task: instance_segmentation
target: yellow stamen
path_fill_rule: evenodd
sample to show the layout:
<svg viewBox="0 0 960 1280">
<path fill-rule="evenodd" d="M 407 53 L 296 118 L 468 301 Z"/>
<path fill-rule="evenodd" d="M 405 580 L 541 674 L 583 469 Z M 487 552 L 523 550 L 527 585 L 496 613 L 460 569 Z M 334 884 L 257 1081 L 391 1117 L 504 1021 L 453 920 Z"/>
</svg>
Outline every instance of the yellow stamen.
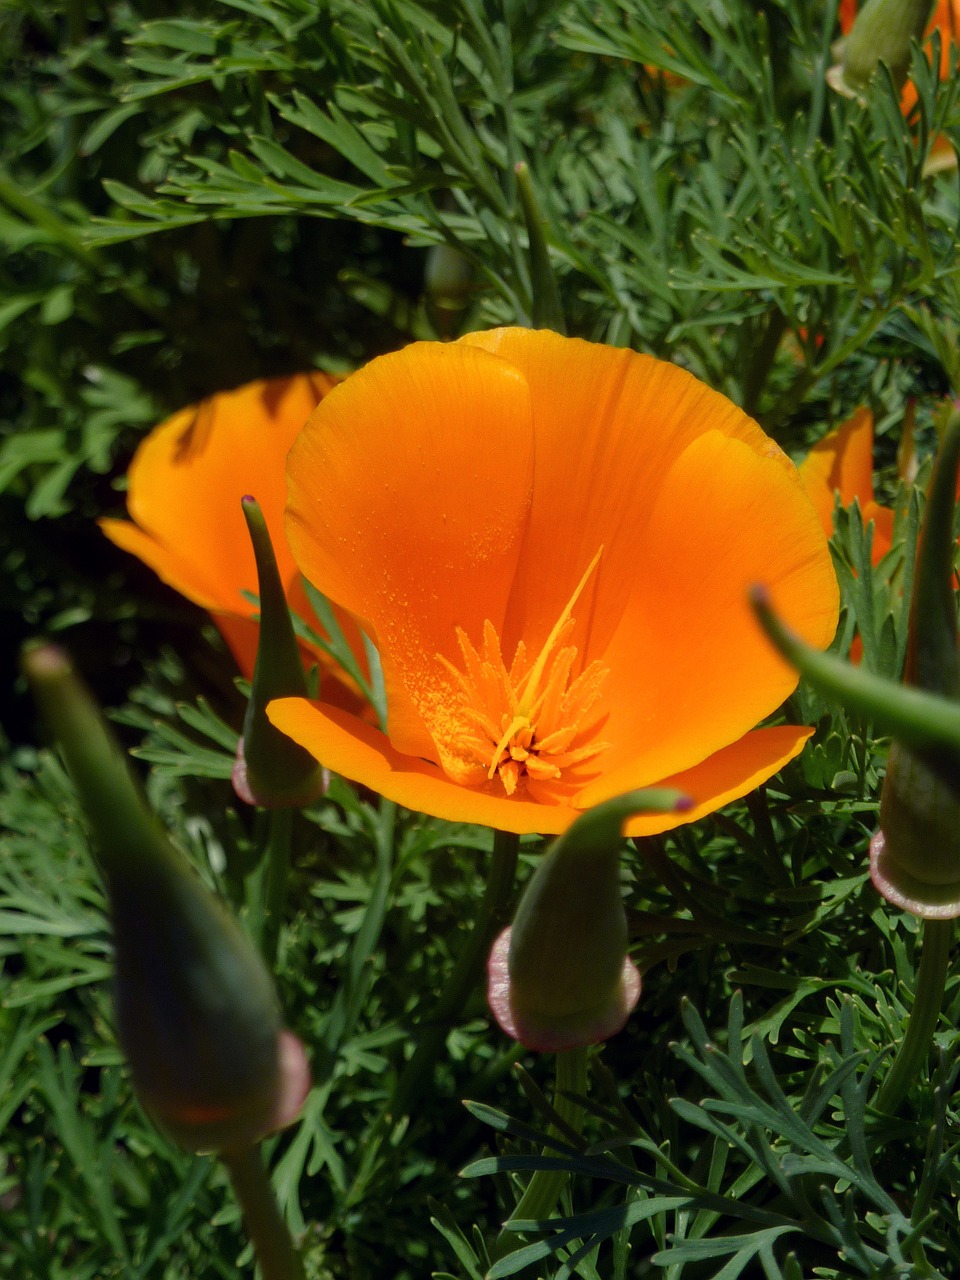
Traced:
<svg viewBox="0 0 960 1280">
<path fill-rule="evenodd" d="M 476 649 L 461 628 L 456 630 L 463 661 L 462 671 L 441 656 L 441 661 L 455 679 L 462 700 L 451 721 L 449 738 L 442 753 L 448 772 L 460 782 L 478 784 L 498 775 L 507 795 L 513 795 L 526 777 L 535 782 L 559 780 L 562 770 L 590 760 L 611 744 L 591 739 L 597 725 L 589 717 L 598 702 L 607 670 L 595 661 L 570 682 L 578 649 L 563 643 L 574 629 L 573 609 L 602 554 L 602 547 L 592 560 L 533 663 L 528 665 L 524 641 L 520 641 L 508 670 L 497 633 L 490 621 L 484 623 L 482 647 Z"/>
</svg>

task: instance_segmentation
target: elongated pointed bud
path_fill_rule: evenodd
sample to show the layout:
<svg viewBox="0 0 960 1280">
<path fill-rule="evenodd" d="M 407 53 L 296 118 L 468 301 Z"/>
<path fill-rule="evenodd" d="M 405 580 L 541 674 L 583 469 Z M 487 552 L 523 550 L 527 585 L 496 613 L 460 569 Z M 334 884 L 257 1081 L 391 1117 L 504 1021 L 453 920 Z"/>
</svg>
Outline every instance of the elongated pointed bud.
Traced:
<svg viewBox="0 0 960 1280">
<path fill-rule="evenodd" d="M 849 35 L 837 42 L 832 51 L 838 61 L 826 74 L 831 87 L 845 96 L 861 96 L 881 61 L 887 66 L 898 89 L 903 86 L 910 66 L 911 41 L 922 41 L 933 7 L 933 0 L 867 0 L 857 16 Z"/>
<path fill-rule="evenodd" d="M 253 545 L 258 576 L 260 603 L 259 641 L 252 686 L 232 779 L 235 791 L 243 801 L 263 807 L 303 807 L 318 798 L 325 789 L 324 773 L 314 758 L 271 724 L 265 710 L 271 699 L 291 696 L 308 697 L 305 675 L 270 536 L 261 510 L 254 498 L 247 496 L 240 500 Z"/>
<path fill-rule="evenodd" d="M 502 1030 L 529 1048 L 541 1051 L 556 1051 L 599 1042 L 620 1031 L 640 996 L 640 974 L 627 956 L 628 933 L 619 880 L 619 862 L 622 827 L 626 820 L 640 812 L 677 811 L 690 803 L 676 791 L 652 790 L 627 793 L 586 812 L 552 845 L 526 887 L 512 924 L 495 941 L 488 965 L 488 1001 Z"/>
<path fill-rule="evenodd" d="M 881 797 L 880 828 L 871 842 L 870 861 L 873 884 L 887 900 L 925 919 L 946 919 L 960 916 L 960 790 L 951 787 L 908 747 L 896 741 L 891 745 Z M 904 682 L 947 699 L 960 715 L 960 665 L 953 563 L 955 547 L 953 529 L 957 474 L 960 463 L 960 409 L 955 409 L 945 429 L 928 496 L 915 571 Z"/>
<path fill-rule="evenodd" d="M 558 285 L 549 254 L 545 233 L 545 223 L 537 202 L 528 166 L 521 161 L 514 169 L 528 236 L 532 290 L 532 324 L 534 328 L 548 328 L 565 335 L 567 330 Z"/>
<path fill-rule="evenodd" d="M 294 1119 L 309 1086 L 309 1070 L 301 1044 L 282 1027 L 274 986 L 259 957 L 238 926 L 176 850 L 148 808 L 120 750 L 93 701 L 74 674 L 66 655 L 52 645 L 27 649 L 22 663 L 43 713 L 57 739 L 91 827 L 93 843 L 107 891 L 114 934 L 118 1031 L 140 1099 L 159 1125 L 188 1150 L 225 1150 L 245 1146 Z"/>
<path fill-rule="evenodd" d="M 954 548 L 953 521 L 960 450 L 960 406 L 946 424 L 928 497 L 915 572 L 904 685 L 893 684 L 807 647 L 774 616 L 762 588 L 753 590 L 752 600 L 758 619 L 775 645 L 815 687 L 871 719 L 894 736 L 881 795 L 880 829 L 871 841 L 870 864 L 874 885 L 887 900 L 924 919 L 946 919 L 960 916 L 960 667 L 953 569 Z"/>
</svg>

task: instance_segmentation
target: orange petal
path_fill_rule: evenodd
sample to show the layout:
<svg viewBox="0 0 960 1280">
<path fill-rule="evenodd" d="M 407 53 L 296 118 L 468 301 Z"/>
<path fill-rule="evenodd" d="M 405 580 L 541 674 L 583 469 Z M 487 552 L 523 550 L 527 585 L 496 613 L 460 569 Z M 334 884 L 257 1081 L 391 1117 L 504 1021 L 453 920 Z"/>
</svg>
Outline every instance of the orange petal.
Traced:
<svg viewBox="0 0 960 1280">
<path fill-rule="evenodd" d="M 101 522 L 106 536 L 143 559 L 169 584 L 202 607 L 250 615 L 255 611 L 240 592 L 256 590 L 256 572 L 239 500 L 247 493 L 257 497 L 272 537 L 282 578 L 286 583 L 297 578 L 297 569 L 283 536 L 282 512 L 285 495 L 284 462 L 290 445 L 318 400 L 334 383 L 319 372 L 290 377 L 256 382 L 211 397 L 172 416 L 153 431 L 139 447 L 129 470 L 128 510 L 140 533 L 120 521 Z"/>
<path fill-rule="evenodd" d="M 385 735 L 346 712 L 300 698 L 274 700 L 268 707 L 268 717 L 280 729 L 333 771 L 364 785 L 407 808 L 451 821 L 480 824 L 521 834 L 530 833 L 559 834 L 578 816 L 578 810 L 566 805 L 547 805 L 506 797 L 498 780 L 484 788 L 466 787 L 450 781 L 436 764 L 399 752 Z"/>
<path fill-rule="evenodd" d="M 257 579 L 249 537 L 239 503 L 245 493 L 257 497 L 266 518 L 290 608 L 308 623 L 315 623 L 296 564 L 287 545 L 283 523 L 286 456 L 293 441 L 321 397 L 335 385 L 335 380 L 316 371 L 288 377 L 256 382 L 211 397 L 176 414 L 153 430 L 138 448 L 129 471 L 128 509 L 135 522 L 106 518 L 99 522 L 104 533 L 117 545 L 137 556 L 178 592 L 211 612 L 242 672 L 252 675 L 257 643 L 256 608 L 242 593 L 257 593 Z M 338 618 L 350 645 L 365 667 L 360 630 L 349 616 Z M 349 691 L 353 683 L 323 654 L 311 651 L 311 660 L 318 660 Z"/>
<path fill-rule="evenodd" d="M 882 506 L 874 502 L 869 502 L 863 505 L 862 516 L 864 525 L 872 521 L 874 526 L 871 556 L 872 563 L 876 565 L 891 549 L 893 540 L 894 514 L 893 510 Z"/>
<path fill-rule="evenodd" d="M 763 454 L 775 453 L 783 467 L 793 473 L 792 464 L 742 410 L 686 372 L 666 362 L 625 349 L 564 338 L 552 331 L 507 328 L 467 335 L 459 343 L 492 351 L 519 369 L 529 383 L 534 410 L 537 462 L 532 508 L 505 631 L 501 633 L 505 652 L 511 653 L 520 637 L 536 652 L 556 622 L 579 577 L 602 545 L 604 554 L 575 611 L 577 623 L 571 642 L 580 647 L 582 663 L 601 656 L 617 627 L 641 555 L 650 502 L 672 462 L 708 427 L 740 440 Z"/>
<path fill-rule="evenodd" d="M 617 633 L 600 659 L 609 669 L 610 707 L 601 735 L 614 745 L 601 760 L 605 776 L 585 789 L 585 803 L 655 781 L 692 766 L 743 735 L 788 696 L 797 683 L 797 673 L 775 653 L 760 630 L 747 603 L 749 586 L 758 581 L 768 585 L 779 612 L 813 645 L 823 648 L 834 635 L 840 592 L 819 524 L 793 468 L 786 469 L 772 443 L 765 457 L 746 444 L 710 430 L 688 446 L 650 494 L 648 523 L 633 558 L 635 580 Z"/>
<path fill-rule="evenodd" d="M 892 547 L 894 511 L 877 503 L 873 497 L 873 418 L 869 408 L 859 407 L 847 421 L 816 444 L 798 468 L 807 492 L 817 510 L 823 529 L 828 536 L 832 535 L 835 496 L 838 492 L 842 505 L 847 506 L 858 500 L 864 523 L 875 522 L 872 559 L 875 565 Z"/>
<path fill-rule="evenodd" d="M 662 780 L 656 785 L 681 790 L 693 800 L 693 807 L 685 812 L 666 815 L 643 815 L 626 823 L 625 834 L 632 836 L 655 834 L 698 819 L 749 793 L 780 770 L 783 766 L 798 755 L 813 732 L 812 728 L 792 725 L 757 729 L 690 769 Z"/>
<path fill-rule="evenodd" d="M 533 472 L 533 438 L 529 392 L 522 376 L 506 362 L 466 346 L 420 343 L 370 362 L 325 398 L 300 435 L 289 459 L 288 537 L 304 574 L 326 595 L 362 619 L 380 648 L 387 691 L 390 736 L 397 749 L 437 759 L 431 726 L 440 742 L 453 699 L 452 677 L 437 654 L 458 665 L 457 626 L 477 641 L 487 618 L 500 630 L 528 515 Z"/>
<path fill-rule="evenodd" d="M 949 137 L 943 134 L 939 134 L 934 137 L 929 154 L 923 168 L 923 176 L 928 177 L 934 174 L 957 168 L 958 162 L 957 153 Z"/>
<path fill-rule="evenodd" d="M 321 704 L 293 698 L 274 701 L 268 707 L 269 720 L 333 771 L 366 786 L 409 809 L 454 822 L 474 823 L 520 834 L 560 834 L 589 805 L 581 794 L 574 805 L 548 805 L 508 798 L 491 787 L 489 791 L 467 788 L 450 782 L 439 768 L 425 761 L 398 753 L 384 734 L 346 712 Z M 655 785 L 678 789 L 692 798 L 694 807 L 682 813 L 646 814 L 627 823 L 626 835 L 651 835 L 695 820 L 752 791 L 800 753 L 813 730 L 807 727 L 782 726 L 755 730 L 691 769 L 658 781 Z M 604 799 L 621 792 L 617 788 L 603 794 Z"/>
<path fill-rule="evenodd" d="M 860 407 L 840 427 L 826 435 L 813 447 L 798 468 L 805 488 L 819 515 L 823 529 L 828 537 L 832 534 L 835 494 L 839 493 L 842 505 L 849 506 L 856 498 L 862 507 L 873 500 L 873 417 L 868 407 Z"/>
<path fill-rule="evenodd" d="M 235 660 L 238 668 L 248 679 L 252 679 L 259 642 L 259 624 L 255 620 L 225 613 L 213 613 L 212 617 Z"/>
<path fill-rule="evenodd" d="M 841 31 L 844 34 L 848 33 L 852 26 L 856 16 L 858 6 L 856 0 L 840 0 L 838 11 L 838 19 Z"/>
</svg>

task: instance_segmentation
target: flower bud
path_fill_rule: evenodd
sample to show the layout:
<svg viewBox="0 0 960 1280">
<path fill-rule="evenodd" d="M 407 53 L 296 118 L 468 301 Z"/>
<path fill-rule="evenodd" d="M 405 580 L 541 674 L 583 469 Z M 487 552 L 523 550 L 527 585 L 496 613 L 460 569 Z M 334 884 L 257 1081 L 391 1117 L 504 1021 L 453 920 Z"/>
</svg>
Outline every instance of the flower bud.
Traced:
<svg viewBox="0 0 960 1280">
<path fill-rule="evenodd" d="M 776 618 L 763 588 L 753 588 L 752 603 L 759 621 L 776 648 L 817 688 L 883 727 L 894 736 L 881 795 L 880 830 L 871 842 L 870 863 L 874 885 L 890 902 L 923 918 L 944 919 L 960 916 L 960 668 L 953 563 L 955 546 L 953 530 L 957 475 L 960 464 L 960 403 L 946 423 L 930 487 L 914 575 L 903 686 L 886 681 L 805 645 Z"/>
<path fill-rule="evenodd" d="M 65 655 L 51 645 L 29 648 L 23 663 L 41 709 L 59 743 L 88 819 L 109 902 L 114 935 L 118 1037 L 128 1059 L 139 1098 L 158 1124 L 185 1148 L 196 1151 L 224 1150 L 245 1146 L 295 1118 L 309 1086 L 309 1072 L 302 1046 L 283 1029 L 273 984 L 258 954 L 235 922 L 179 854 L 148 809 L 118 747 L 88 693 L 77 680 Z"/>
<path fill-rule="evenodd" d="M 424 275 L 425 299 L 428 313 L 439 335 L 445 338 L 449 337 L 457 331 L 460 321 L 470 304 L 475 289 L 472 264 L 461 251 L 450 245 L 442 243 L 431 247 L 427 252 Z"/>
<path fill-rule="evenodd" d="M 917 756 L 894 741 L 890 749 L 881 795 L 880 826 L 870 843 L 870 873 L 875 887 L 889 902 L 923 919 L 949 919 L 960 916 L 960 802 L 947 785 Z"/>
<path fill-rule="evenodd" d="M 889 754 L 881 796 L 880 829 L 871 842 L 870 862 L 873 884 L 887 900 L 923 918 L 946 919 L 960 915 L 960 792 L 950 785 L 942 769 L 933 770 L 930 763 L 895 740 Z M 960 462 L 960 410 L 955 410 L 945 430 L 930 487 L 915 572 L 904 677 L 905 683 L 949 699 L 960 713 L 960 672 L 953 562 L 955 546 L 953 530 L 957 473 Z"/>
<path fill-rule="evenodd" d="M 319 797 L 325 789 L 324 772 L 311 755 L 272 725 L 266 714 L 267 703 L 278 697 L 307 697 L 307 687 L 302 662 L 266 522 L 255 499 L 248 496 L 240 500 L 255 554 L 260 596 L 260 621 L 258 646 L 250 696 L 232 777 L 235 792 L 247 803 L 267 807 L 303 807 Z"/>
<path fill-rule="evenodd" d="M 512 924 L 495 941 L 488 964 L 488 1002 L 502 1030 L 532 1050 L 556 1051 L 599 1042 L 620 1031 L 640 996 L 640 974 L 626 955 L 628 934 L 619 881 L 620 842 L 623 823 L 638 812 L 677 811 L 690 803 L 676 791 L 633 791 L 602 804 L 580 816 L 547 852 L 525 889 Z"/>
<path fill-rule="evenodd" d="M 863 93 L 880 62 L 884 63 L 889 69 L 896 88 L 901 88 L 906 80 L 911 58 L 911 42 L 922 40 L 933 6 L 932 0 L 868 0 L 857 16 L 849 35 L 835 43 L 832 53 L 838 62 L 827 71 L 827 81 L 834 90 L 846 96 L 854 97 Z"/>
</svg>

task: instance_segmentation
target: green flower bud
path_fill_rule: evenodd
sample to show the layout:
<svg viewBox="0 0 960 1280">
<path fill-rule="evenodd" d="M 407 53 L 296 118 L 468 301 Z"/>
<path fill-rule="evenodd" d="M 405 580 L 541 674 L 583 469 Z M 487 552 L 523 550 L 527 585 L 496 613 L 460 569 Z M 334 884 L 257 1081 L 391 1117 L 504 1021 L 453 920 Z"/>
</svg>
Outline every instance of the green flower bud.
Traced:
<svg viewBox="0 0 960 1280">
<path fill-rule="evenodd" d="M 259 640 L 251 692 L 232 777 L 235 791 L 244 802 L 264 807 L 304 807 L 324 793 L 326 780 L 324 772 L 312 756 L 271 724 L 265 710 L 271 699 L 291 696 L 308 697 L 308 692 L 302 662 L 268 530 L 260 508 L 254 498 L 247 496 L 240 500 L 251 537 L 257 567 L 260 601 Z"/>
<path fill-rule="evenodd" d="M 960 801 L 934 772 L 911 752 L 894 741 L 890 750 L 881 795 L 880 826 L 870 843 L 870 874 L 876 888 L 889 902 L 924 919 L 949 919 L 960 916 Z"/>
<path fill-rule="evenodd" d="M 922 41 L 933 7 L 933 0 L 868 0 L 858 14 L 849 35 L 834 46 L 833 55 L 839 61 L 827 71 L 827 81 L 834 90 L 846 96 L 858 96 L 865 90 L 879 63 L 887 66 L 898 89 L 903 86 L 910 66 L 912 41 Z"/>
<path fill-rule="evenodd" d="M 139 1097 L 158 1124 L 188 1150 L 225 1150 L 246 1146 L 294 1118 L 309 1088 L 309 1072 L 302 1046 L 283 1029 L 273 984 L 259 956 L 239 927 L 184 860 L 150 812 L 114 738 L 62 652 L 48 645 L 29 648 L 22 661 L 38 702 L 58 741 L 88 819 L 108 898 L 114 934 L 118 1032 Z"/>
<path fill-rule="evenodd" d="M 960 795 L 939 770 L 895 740 L 889 754 L 881 796 L 880 829 L 871 842 L 870 862 L 873 884 L 886 899 L 924 919 L 948 919 L 960 915 Z M 953 563 L 955 547 L 953 529 L 958 466 L 960 462 L 960 411 L 955 410 L 947 425 L 938 455 L 927 501 L 915 573 L 904 678 L 905 683 L 941 696 L 960 712 L 960 667 Z"/>
<path fill-rule="evenodd" d="M 806 646 L 774 616 L 763 588 L 753 588 L 752 602 L 759 621 L 778 650 L 817 688 L 874 721 L 894 736 L 881 795 L 880 830 L 871 841 L 870 864 L 874 886 L 892 903 L 925 919 L 946 919 L 960 916 L 960 666 L 953 564 L 955 548 L 953 524 L 960 451 L 960 403 L 946 423 L 929 491 L 914 578 L 903 686 L 882 679 Z"/>
<path fill-rule="evenodd" d="M 472 264 L 461 251 L 448 244 L 439 244 L 431 247 L 427 252 L 424 275 L 425 298 L 428 313 L 439 335 L 445 338 L 452 336 L 456 331 L 460 321 L 469 306 L 475 291 L 474 274 Z"/>
<path fill-rule="evenodd" d="M 500 1028 L 527 1047 L 541 1051 L 556 1051 L 599 1042 L 621 1030 L 640 995 L 640 974 L 627 956 L 628 933 L 619 880 L 620 841 L 623 823 L 638 812 L 675 811 L 690 805 L 678 792 L 649 790 L 626 793 L 585 813 L 554 843 L 527 884 L 512 925 L 495 941 L 488 964 L 488 1001 Z"/>
</svg>

